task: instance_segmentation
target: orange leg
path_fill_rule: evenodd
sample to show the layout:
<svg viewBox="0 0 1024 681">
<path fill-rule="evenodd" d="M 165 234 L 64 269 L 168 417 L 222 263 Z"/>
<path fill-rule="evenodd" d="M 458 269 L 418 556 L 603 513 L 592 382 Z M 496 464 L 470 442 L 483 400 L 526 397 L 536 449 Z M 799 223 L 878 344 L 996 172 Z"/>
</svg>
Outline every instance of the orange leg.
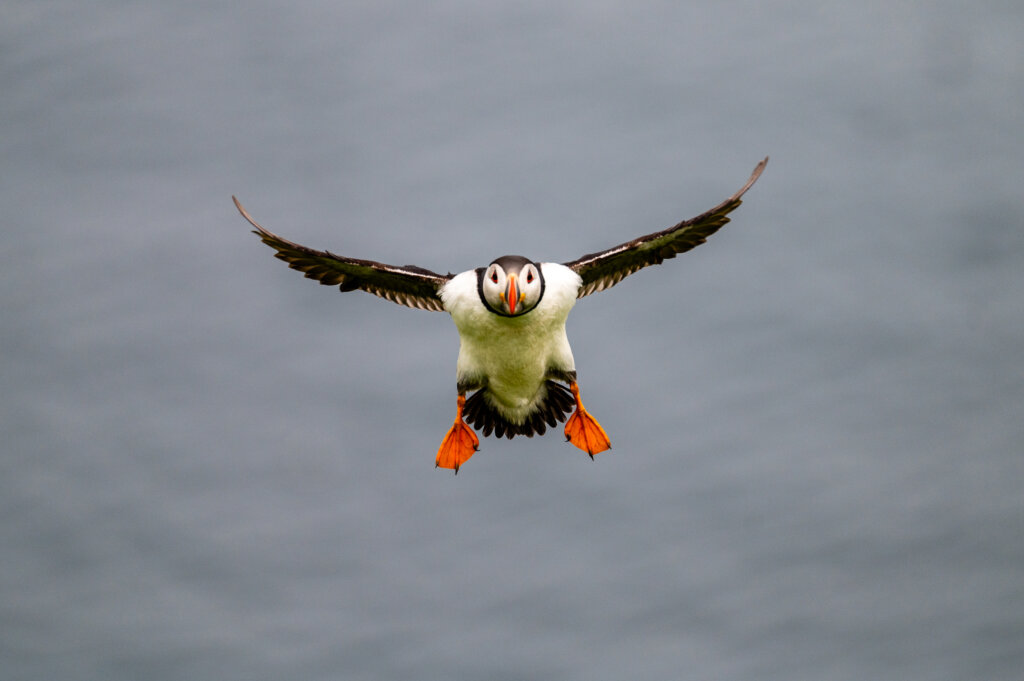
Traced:
<svg viewBox="0 0 1024 681">
<path fill-rule="evenodd" d="M 588 454 L 592 459 L 595 454 L 611 448 L 610 440 L 602 427 L 587 411 L 581 401 L 577 382 L 571 382 L 570 387 L 576 402 L 576 409 L 567 422 L 565 428 L 565 434 L 568 441 Z"/>
<path fill-rule="evenodd" d="M 479 443 L 478 437 L 462 418 L 462 414 L 466 399 L 464 395 L 460 394 L 457 400 L 457 414 L 453 425 L 449 430 L 442 442 L 437 454 L 436 467 L 452 469 L 457 473 L 461 465 L 466 461 L 477 451 Z"/>
</svg>

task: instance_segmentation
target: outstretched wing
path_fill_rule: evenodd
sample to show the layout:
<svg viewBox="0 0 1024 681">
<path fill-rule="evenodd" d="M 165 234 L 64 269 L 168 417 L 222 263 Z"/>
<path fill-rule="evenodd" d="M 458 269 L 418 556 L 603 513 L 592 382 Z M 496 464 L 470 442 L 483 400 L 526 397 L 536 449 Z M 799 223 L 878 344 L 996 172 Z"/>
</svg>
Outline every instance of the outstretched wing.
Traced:
<svg viewBox="0 0 1024 681">
<path fill-rule="evenodd" d="M 747 183 L 731 197 L 709 211 L 664 230 L 643 236 L 601 252 L 584 255 L 579 259 L 563 264 L 578 273 L 584 281 L 577 296 L 581 297 L 612 287 L 628 276 L 648 266 L 658 264 L 705 242 L 706 238 L 730 221 L 728 215 L 741 204 L 741 198 L 760 176 L 769 160 L 766 156 L 755 168 Z"/>
<path fill-rule="evenodd" d="M 277 251 L 276 257 L 286 262 L 290 268 L 304 272 L 306 277 L 317 280 L 324 285 L 338 285 L 341 291 L 363 290 L 396 303 L 419 309 L 441 311 L 445 310 L 437 291 L 451 278 L 451 275 L 441 275 L 426 269 L 410 265 L 398 267 L 372 261 L 350 258 L 308 248 L 280 237 L 259 225 L 247 212 L 236 198 L 232 197 L 236 206 L 244 218 L 255 228 L 254 232 L 263 242 Z"/>
</svg>

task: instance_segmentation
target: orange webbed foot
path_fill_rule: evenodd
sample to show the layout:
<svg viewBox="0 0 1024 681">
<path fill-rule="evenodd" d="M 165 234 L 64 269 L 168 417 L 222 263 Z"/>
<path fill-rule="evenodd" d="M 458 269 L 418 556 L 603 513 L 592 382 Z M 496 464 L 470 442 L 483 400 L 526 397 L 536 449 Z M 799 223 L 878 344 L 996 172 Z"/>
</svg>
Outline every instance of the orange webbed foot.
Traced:
<svg viewBox="0 0 1024 681">
<path fill-rule="evenodd" d="M 611 448 L 610 440 L 601 425 L 587 411 L 580 400 L 578 387 L 575 382 L 569 385 L 576 401 L 576 409 L 567 422 L 565 428 L 565 433 L 567 440 L 593 458 L 594 454 L 607 450 Z"/>
<path fill-rule="evenodd" d="M 462 418 L 462 410 L 465 403 L 465 397 L 460 395 L 458 399 L 457 415 L 454 423 L 445 436 L 438 451 L 436 459 L 436 467 L 452 469 L 457 474 L 460 466 L 466 461 L 478 450 L 479 440 L 477 436 Z"/>
</svg>

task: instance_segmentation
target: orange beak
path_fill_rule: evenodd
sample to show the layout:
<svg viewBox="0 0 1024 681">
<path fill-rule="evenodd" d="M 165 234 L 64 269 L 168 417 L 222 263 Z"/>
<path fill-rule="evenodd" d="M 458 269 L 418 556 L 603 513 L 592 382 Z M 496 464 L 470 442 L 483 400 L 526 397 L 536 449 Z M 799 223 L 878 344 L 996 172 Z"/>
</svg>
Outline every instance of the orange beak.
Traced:
<svg viewBox="0 0 1024 681">
<path fill-rule="evenodd" d="M 519 302 L 519 294 L 516 281 L 516 275 L 510 274 L 508 278 L 506 297 L 510 315 L 514 315 L 517 303 Z"/>
</svg>

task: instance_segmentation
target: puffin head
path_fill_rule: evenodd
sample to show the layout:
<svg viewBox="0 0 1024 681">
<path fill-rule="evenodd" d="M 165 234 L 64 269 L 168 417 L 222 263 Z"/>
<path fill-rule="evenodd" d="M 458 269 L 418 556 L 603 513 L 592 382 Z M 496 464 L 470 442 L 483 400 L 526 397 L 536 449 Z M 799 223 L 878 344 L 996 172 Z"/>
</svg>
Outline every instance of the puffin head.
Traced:
<svg viewBox="0 0 1024 681">
<path fill-rule="evenodd" d="M 545 286 L 540 267 L 525 257 L 513 255 L 507 255 L 496 259 L 488 267 L 478 269 L 478 288 L 481 299 L 488 310 L 501 316 L 516 317 L 523 315 L 535 308 L 542 298 Z"/>
</svg>

